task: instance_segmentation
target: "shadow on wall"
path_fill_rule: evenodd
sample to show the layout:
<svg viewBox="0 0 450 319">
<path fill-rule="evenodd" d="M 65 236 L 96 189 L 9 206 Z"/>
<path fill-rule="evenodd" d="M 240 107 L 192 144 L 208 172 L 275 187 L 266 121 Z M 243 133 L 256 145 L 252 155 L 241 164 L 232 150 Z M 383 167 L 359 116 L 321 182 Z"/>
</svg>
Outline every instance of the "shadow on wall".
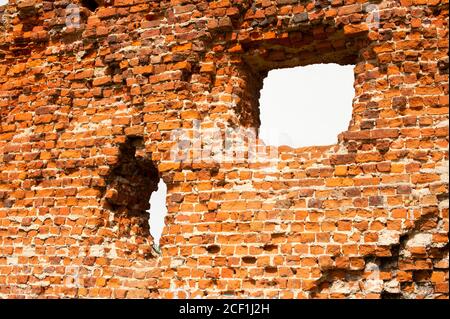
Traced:
<svg viewBox="0 0 450 319">
<path fill-rule="evenodd" d="M 107 189 L 105 193 L 106 207 L 114 212 L 114 219 L 118 226 L 120 236 L 124 237 L 141 236 L 145 238 L 150 238 L 149 226 L 148 222 L 149 218 L 149 200 L 152 193 L 157 190 L 157 186 L 159 181 L 159 174 L 150 157 L 145 154 L 144 147 L 144 142 L 142 137 L 128 137 L 125 142 L 120 145 L 119 150 L 120 152 L 116 163 L 110 172 L 107 178 Z"/>
<path fill-rule="evenodd" d="M 119 148 L 120 152 L 116 165 L 112 168 L 107 180 L 107 189 L 105 196 L 108 208 L 114 211 L 115 222 L 119 225 L 119 235 L 127 237 L 136 235 L 148 238 L 153 237 L 153 245 L 156 251 L 159 252 L 159 242 L 164 225 L 164 220 L 167 213 L 166 202 L 167 186 L 160 177 L 157 169 L 151 160 L 150 156 L 146 155 L 144 149 L 144 142 L 142 137 L 128 137 L 125 142 L 121 144 Z"/>
</svg>

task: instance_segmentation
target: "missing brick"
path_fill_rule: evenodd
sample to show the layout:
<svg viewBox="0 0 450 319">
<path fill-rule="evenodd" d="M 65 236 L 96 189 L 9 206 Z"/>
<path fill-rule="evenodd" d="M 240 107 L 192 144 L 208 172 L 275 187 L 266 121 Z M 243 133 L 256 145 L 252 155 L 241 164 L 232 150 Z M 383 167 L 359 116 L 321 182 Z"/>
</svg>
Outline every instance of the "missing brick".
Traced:
<svg viewBox="0 0 450 319">
<path fill-rule="evenodd" d="M 211 254 L 215 254 L 219 253 L 220 249 L 220 246 L 216 245 L 211 245 L 206 248 L 207 252 Z"/>
<path fill-rule="evenodd" d="M 93 12 L 100 6 L 101 2 L 101 0 L 81 0 L 81 4 L 88 9 Z"/>
</svg>

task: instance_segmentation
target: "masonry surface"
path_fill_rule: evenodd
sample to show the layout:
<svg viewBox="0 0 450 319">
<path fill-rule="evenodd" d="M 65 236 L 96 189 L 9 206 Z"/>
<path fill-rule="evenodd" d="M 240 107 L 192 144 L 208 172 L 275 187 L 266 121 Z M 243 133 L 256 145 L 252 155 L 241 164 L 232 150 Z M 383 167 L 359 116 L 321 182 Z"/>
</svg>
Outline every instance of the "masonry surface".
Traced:
<svg viewBox="0 0 450 319">
<path fill-rule="evenodd" d="M 261 297 L 266 298 L 448 298 L 448 4 L 446 0 L 387 0 L 372 2 L 353 0 L 224 0 L 160 1 L 132 0 L 96 1 L 63 1 L 11 0 L 0 12 L 0 298 L 94 297 L 109 298 Z M 198 123 L 203 128 L 259 128 L 258 98 L 263 79 L 271 69 L 329 62 L 355 65 L 355 92 L 352 119 L 337 145 L 299 148 L 280 147 L 270 161 L 250 161 L 247 151 L 242 161 L 179 161 L 170 156 L 174 129 L 192 130 Z M 168 186 L 168 211 L 159 249 L 155 249 L 148 225 L 148 200 L 162 177 Z M 69 20 L 68 8 L 73 3 L 79 10 L 79 20 Z M 271 148 L 263 144 L 263 153 L 271 154 Z"/>
</svg>

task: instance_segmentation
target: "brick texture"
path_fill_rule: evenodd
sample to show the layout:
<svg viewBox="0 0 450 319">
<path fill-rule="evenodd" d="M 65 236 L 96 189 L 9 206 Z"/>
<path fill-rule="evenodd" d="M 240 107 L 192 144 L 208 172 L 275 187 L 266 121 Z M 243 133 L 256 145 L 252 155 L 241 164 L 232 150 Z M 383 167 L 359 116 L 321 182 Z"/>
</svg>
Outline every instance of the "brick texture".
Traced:
<svg viewBox="0 0 450 319">
<path fill-rule="evenodd" d="M 370 2 L 357 0 L 210 0 L 104 0 L 94 12 L 81 5 L 78 25 L 67 24 L 67 6 L 78 1 L 11 0 L 0 12 L 0 298 L 80 297 L 123 298 L 248 297 L 279 298 L 448 298 L 448 0 L 387 0 Z M 242 161 L 175 161 L 170 155 L 173 131 L 200 127 L 259 128 L 258 100 L 263 78 L 270 69 L 324 63 L 355 64 L 353 112 L 348 131 L 341 133 L 337 145 L 299 148 L 279 147 L 272 161 L 250 161 L 246 155 Z M 168 213 L 159 251 L 154 249 L 147 222 L 148 200 L 160 177 L 168 184 Z M 271 154 L 271 148 L 262 144 L 262 153 Z"/>
</svg>

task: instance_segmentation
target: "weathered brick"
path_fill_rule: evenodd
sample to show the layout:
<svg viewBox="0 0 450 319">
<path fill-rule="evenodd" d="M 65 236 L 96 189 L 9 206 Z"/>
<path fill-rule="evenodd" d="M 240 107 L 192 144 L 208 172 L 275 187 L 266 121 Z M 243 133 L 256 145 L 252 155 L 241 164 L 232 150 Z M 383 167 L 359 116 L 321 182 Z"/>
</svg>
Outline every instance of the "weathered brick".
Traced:
<svg viewBox="0 0 450 319">
<path fill-rule="evenodd" d="M 380 298 L 393 293 L 401 298 L 448 298 L 448 131 L 448 12 L 440 0 L 404 0 L 385 3 L 337 0 L 316 2 L 295 0 L 261 0 L 248 7 L 246 1 L 207 0 L 137 1 L 132 0 L 96 1 L 99 6 L 95 11 L 83 8 L 79 27 L 66 25 L 65 2 L 11 1 L 0 13 L 10 25 L 0 34 L 0 298 L 168 298 L 225 297 L 232 293 L 241 298 Z M 291 146 L 272 147 L 259 140 L 258 149 L 251 149 L 246 135 L 244 144 L 223 154 L 225 131 L 260 127 L 259 96 L 265 73 L 274 69 L 307 65 L 322 62 L 355 65 L 354 97 L 348 130 L 339 135 L 336 145 L 295 148 Z M 149 201 L 161 179 L 167 184 L 167 214 L 159 248 L 149 230 Z M 374 274 L 379 288 L 370 287 Z M 369 5 L 383 8 L 371 12 Z"/>
</svg>

